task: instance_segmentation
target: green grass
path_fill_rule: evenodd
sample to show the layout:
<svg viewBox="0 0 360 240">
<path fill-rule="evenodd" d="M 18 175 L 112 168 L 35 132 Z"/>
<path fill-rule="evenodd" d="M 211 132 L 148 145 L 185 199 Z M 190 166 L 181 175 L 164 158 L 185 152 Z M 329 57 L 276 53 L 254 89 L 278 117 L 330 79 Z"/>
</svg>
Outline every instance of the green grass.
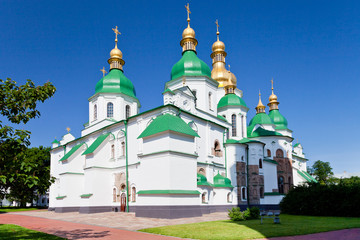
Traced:
<svg viewBox="0 0 360 240">
<path fill-rule="evenodd" d="M 0 208 L 0 213 L 14 212 L 25 211 L 29 211 L 36 210 L 45 209 L 43 208 L 29 207 L 25 208 L 15 207 L 4 207 Z"/>
<path fill-rule="evenodd" d="M 252 220 L 237 222 L 233 222 L 229 220 L 196 223 L 192 224 L 185 224 L 145 229 L 139 230 L 145 232 L 178 237 L 182 238 L 203 239 L 229 239 L 233 240 L 238 239 L 252 239 L 270 237 L 301 235 L 336 230 L 351 228 L 360 228 L 360 218 L 330 217 L 299 216 L 282 214 L 280 217 L 281 224 L 274 224 L 272 219 L 265 219 L 264 224 L 260 224 L 260 220 Z"/>
<path fill-rule="evenodd" d="M 56 236 L 36 231 L 24 228 L 20 226 L 9 224 L 0 224 L 0 239 L 18 240 L 19 239 L 39 239 L 44 240 L 42 239 L 49 240 L 56 240 L 65 239 Z"/>
</svg>

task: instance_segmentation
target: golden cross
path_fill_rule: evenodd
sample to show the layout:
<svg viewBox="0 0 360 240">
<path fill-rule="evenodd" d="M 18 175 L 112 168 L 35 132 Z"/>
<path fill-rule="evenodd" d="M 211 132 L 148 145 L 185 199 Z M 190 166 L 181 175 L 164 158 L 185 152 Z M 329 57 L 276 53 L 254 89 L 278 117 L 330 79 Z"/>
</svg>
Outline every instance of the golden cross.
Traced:
<svg viewBox="0 0 360 240">
<path fill-rule="evenodd" d="M 259 91 L 259 100 L 261 96 L 260 88 Z"/>
<path fill-rule="evenodd" d="M 114 29 L 113 27 L 112 29 L 114 32 L 116 36 L 115 42 L 116 41 L 117 43 L 117 37 L 118 33 L 120 36 L 121 34 L 118 30 L 118 29 L 117 25 Z"/>
<path fill-rule="evenodd" d="M 273 91 L 273 77 L 271 80 L 272 88 L 271 88 Z"/>
<path fill-rule="evenodd" d="M 103 78 L 105 75 L 105 73 L 107 73 L 105 69 L 105 67 L 103 67 L 103 68 L 99 70 L 103 73 Z"/>
<path fill-rule="evenodd" d="M 190 17 L 189 17 L 191 13 L 189 6 L 189 2 L 186 6 L 185 4 L 185 7 L 187 11 L 187 17 L 188 25 L 190 21 Z"/>
<path fill-rule="evenodd" d="M 217 34 L 216 32 L 217 36 L 217 40 L 219 41 L 219 26 L 217 18 L 215 23 L 217 27 Z"/>
<path fill-rule="evenodd" d="M 67 127 L 66 129 L 68 132 L 69 133 L 71 129 L 69 128 L 71 127 Z"/>
<path fill-rule="evenodd" d="M 229 71 L 230 73 L 230 64 L 228 65 Z"/>
</svg>

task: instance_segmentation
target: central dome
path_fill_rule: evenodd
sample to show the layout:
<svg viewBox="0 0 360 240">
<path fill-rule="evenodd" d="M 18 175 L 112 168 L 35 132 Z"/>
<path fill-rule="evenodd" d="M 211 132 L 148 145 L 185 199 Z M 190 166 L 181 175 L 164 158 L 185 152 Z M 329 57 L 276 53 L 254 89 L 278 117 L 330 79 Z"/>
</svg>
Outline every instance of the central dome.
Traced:
<svg viewBox="0 0 360 240">
<path fill-rule="evenodd" d="M 223 107 L 230 106 L 242 106 L 247 107 L 247 106 L 244 100 L 240 97 L 233 93 L 228 93 L 230 94 L 227 94 L 221 98 L 217 106 L 218 110 L 219 109 Z"/>
<path fill-rule="evenodd" d="M 206 76 L 211 79 L 211 71 L 208 65 L 200 59 L 197 56 L 195 52 L 191 50 L 186 50 L 183 54 L 182 58 L 173 66 L 171 73 L 171 80 L 176 79 L 183 76 Z"/>
<path fill-rule="evenodd" d="M 125 76 L 121 70 L 117 69 L 111 69 L 111 71 L 99 81 L 96 85 L 95 92 L 98 93 L 121 93 L 126 95 L 137 99 L 136 96 L 135 89 L 131 81 Z"/>
</svg>

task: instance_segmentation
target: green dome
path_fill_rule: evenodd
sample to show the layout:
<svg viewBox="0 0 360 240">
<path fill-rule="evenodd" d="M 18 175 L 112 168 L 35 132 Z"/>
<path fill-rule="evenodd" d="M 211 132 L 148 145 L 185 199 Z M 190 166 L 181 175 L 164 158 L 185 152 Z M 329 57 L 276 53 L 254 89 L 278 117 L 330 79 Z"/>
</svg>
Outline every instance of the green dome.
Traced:
<svg viewBox="0 0 360 240">
<path fill-rule="evenodd" d="M 231 184 L 231 180 L 225 177 L 224 177 L 218 173 L 213 179 L 214 181 L 213 187 L 228 187 L 233 188 L 233 186 Z"/>
<path fill-rule="evenodd" d="M 272 120 L 276 126 L 276 129 L 287 129 L 288 127 L 288 123 L 285 117 L 280 113 L 278 109 L 274 109 L 269 112 L 269 116 Z"/>
<path fill-rule="evenodd" d="M 208 65 L 200 59 L 199 59 L 194 51 L 190 50 L 184 52 L 182 57 L 173 67 L 171 73 L 171 80 L 176 79 L 183 76 L 206 76 L 210 78 L 211 78 L 211 71 Z"/>
<path fill-rule="evenodd" d="M 223 107 L 230 106 L 242 106 L 247 107 L 247 106 L 244 100 L 240 97 L 233 93 L 229 93 L 231 94 L 226 94 L 226 95 L 222 97 L 218 103 L 217 107 L 218 109 Z"/>
<path fill-rule="evenodd" d="M 197 185 L 200 186 L 211 186 L 211 185 L 207 180 L 207 178 L 203 175 L 198 173 L 197 176 Z"/>
<path fill-rule="evenodd" d="M 134 87 L 131 81 L 125 76 L 121 70 L 117 69 L 111 69 L 109 73 L 105 76 L 96 84 L 95 93 L 121 93 L 126 95 L 137 99 Z"/>
<path fill-rule="evenodd" d="M 249 136 L 250 136 L 252 131 L 255 126 L 255 125 L 260 124 L 260 125 L 265 124 L 274 124 L 270 117 L 265 113 L 263 112 L 264 113 L 259 113 L 254 116 L 251 120 L 247 129 L 248 135 Z"/>
</svg>

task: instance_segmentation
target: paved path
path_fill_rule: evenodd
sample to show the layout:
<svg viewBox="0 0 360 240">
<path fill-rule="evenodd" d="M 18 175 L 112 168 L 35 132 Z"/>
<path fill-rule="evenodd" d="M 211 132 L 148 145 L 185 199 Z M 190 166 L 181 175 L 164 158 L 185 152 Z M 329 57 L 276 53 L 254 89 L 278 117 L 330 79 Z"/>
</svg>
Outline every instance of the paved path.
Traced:
<svg viewBox="0 0 360 240">
<path fill-rule="evenodd" d="M 180 238 L 163 236 L 139 232 L 118 229 L 98 226 L 75 223 L 37 217 L 26 216 L 15 214 L 0 214 L 0 224 L 14 224 L 19 225 L 26 228 L 35 230 L 55 235 L 61 237 L 69 239 L 80 239 L 84 240 L 87 239 L 116 240 L 114 239 L 123 240 L 166 240 L 175 240 Z"/>
</svg>

